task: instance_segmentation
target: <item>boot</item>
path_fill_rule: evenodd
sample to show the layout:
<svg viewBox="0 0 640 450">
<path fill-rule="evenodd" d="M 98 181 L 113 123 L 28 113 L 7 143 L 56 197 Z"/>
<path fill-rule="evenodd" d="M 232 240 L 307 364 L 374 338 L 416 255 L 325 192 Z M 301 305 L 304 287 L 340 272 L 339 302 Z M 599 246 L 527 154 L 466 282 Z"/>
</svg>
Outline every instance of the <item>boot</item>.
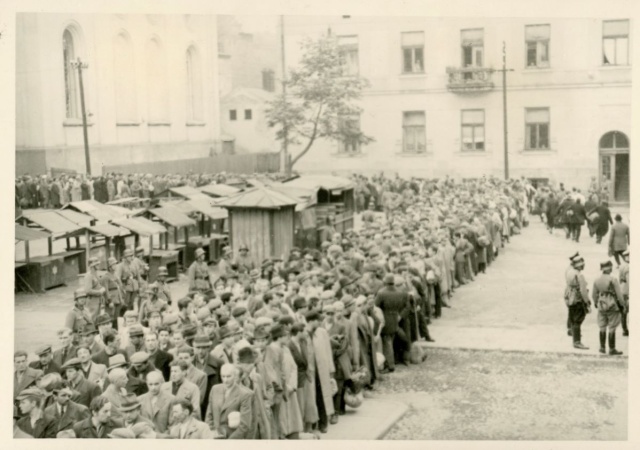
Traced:
<svg viewBox="0 0 640 450">
<path fill-rule="evenodd" d="M 616 350 L 615 345 L 616 347 L 615 340 L 615 331 L 611 332 L 609 332 L 609 355 L 621 355 L 624 353 L 623 352 Z"/>
<path fill-rule="evenodd" d="M 606 343 L 606 331 L 600 331 L 599 335 L 600 341 L 600 347 L 599 352 L 603 354 L 607 353 L 606 352 L 606 347 L 605 349 Z"/>
<path fill-rule="evenodd" d="M 623 331 L 622 335 L 625 336 L 629 336 L 629 334 L 627 322 L 627 314 L 623 313 L 622 314 L 622 320 L 621 322 Z"/>
<path fill-rule="evenodd" d="M 573 330 L 573 344 L 574 348 L 583 350 L 587 350 L 588 348 L 581 343 L 581 331 L 579 327 L 580 326 L 575 326 Z"/>
</svg>

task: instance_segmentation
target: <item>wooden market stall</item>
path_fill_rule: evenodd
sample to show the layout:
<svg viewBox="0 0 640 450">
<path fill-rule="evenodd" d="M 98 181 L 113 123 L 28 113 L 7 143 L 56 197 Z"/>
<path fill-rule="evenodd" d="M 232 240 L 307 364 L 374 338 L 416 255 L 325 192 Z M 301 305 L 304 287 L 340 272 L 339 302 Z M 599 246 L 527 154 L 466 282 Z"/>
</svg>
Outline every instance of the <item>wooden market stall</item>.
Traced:
<svg viewBox="0 0 640 450">
<path fill-rule="evenodd" d="M 294 217 L 297 200 L 268 187 L 256 187 L 224 199 L 216 205 L 226 208 L 229 212 L 229 223 L 230 237 L 232 248 L 236 249 L 241 245 L 247 245 L 250 250 L 249 255 L 256 264 L 260 264 L 264 259 L 272 257 L 286 257 L 293 246 L 294 240 Z"/>
<path fill-rule="evenodd" d="M 327 218 L 333 218 L 335 230 L 342 233 L 354 228 L 355 200 L 355 183 L 346 178 L 329 175 L 306 175 L 287 181 L 282 184 L 291 188 L 303 189 L 314 192 L 310 205 L 308 209 L 313 209 L 313 213 L 307 213 L 307 221 L 312 220 L 315 213 L 315 222 L 316 234 L 315 241 L 310 235 L 306 242 L 316 247 L 320 245 L 320 233 L 327 224 Z"/>
<path fill-rule="evenodd" d="M 212 206 L 210 200 L 196 199 L 184 200 L 175 204 L 177 208 L 189 215 L 197 218 L 199 224 L 200 238 L 191 237 L 190 240 L 196 247 L 190 247 L 194 252 L 188 251 L 188 259 L 194 258 L 195 249 L 198 245 L 198 239 L 205 252 L 205 260 L 211 263 L 217 263 L 222 256 L 222 247 L 228 242 L 228 233 L 226 228 L 228 215 L 227 211 L 223 208 Z"/>
<path fill-rule="evenodd" d="M 25 261 L 16 261 L 14 264 L 15 281 L 14 286 L 16 291 L 20 290 L 25 291 L 36 292 L 32 285 L 35 285 L 42 292 L 40 280 L 41 276 L 34 271 L 29 269 L 29 265 L 31 262 L 29 245 L 30 241 L 49 239 L 52 235 L 45 231 L 41 231 L 17 224 L 15 224 L 15 236 L 14 234 L 15 243 L 23 242 L 25 247 Z M 32 276 L 36 278 L 33 281 Z"/>
<path fill-rule="evenodd" d="M 112 223 L 128 230 L 133 234 L 134 238 L 133 248 L 136 248 L 141 245 L 141 238 L 148 238 L 149 242 L 148 246 L 149 252 L 147 256 L 147 264 L 152 260 L 154 251 L 154 236 L 167 233 L 167 229 L 161 224 L 142 217 L 132 217 L 130 218 L 124 218 L 113 220 Z M 118 251 L 124 251 L 125 242 L 120 242 L 123 247 Z"/>
<path fill-rule="evenodd" d="M 238 193 L 242 190 L 240 188 L 223 184 L 208 184 L 197 189 L 201 192 L 213 198 L 227 197 Z"/>
</svg>

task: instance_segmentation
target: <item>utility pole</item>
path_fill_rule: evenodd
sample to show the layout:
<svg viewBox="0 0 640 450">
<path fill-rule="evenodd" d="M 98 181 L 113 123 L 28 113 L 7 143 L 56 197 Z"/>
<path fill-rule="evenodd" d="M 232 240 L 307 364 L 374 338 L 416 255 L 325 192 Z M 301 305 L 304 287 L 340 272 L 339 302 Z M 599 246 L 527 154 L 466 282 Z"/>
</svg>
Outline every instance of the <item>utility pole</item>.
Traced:
<svg viewBox="0 0 640 450">
<path fill-rule="evenodd" d="M 281 46 L 281 58 L 282 80 L 282 93 L 283 101 L 286 105 L 286 76 L 285 53 L 284 23 L 284 16 L 282 15 L 280 16 Z M 288 151 L 288 133 L 286 120 L 283 125 L 283 149 L 282 147 L 285 170 L 286 175 L 290 175 L 290 165 Z"/>
<path fill-rule="evenodd" d="M 514 69 L 506 69 L 506 45 L 503 40 L 503 68 L 500 70 L 494 70 L 494 72 L 502 72 L 502 83 L 503 105 L 503 128 L 504 150 L 504 172 L 505 180 L 509 180 L 509 172 L 508 149 L 508 131 L 507 108 L 507 82 L 506 73 L 510 71 L 514 71 Z"/>
<path fill-rule="evenodd" d="M 82 120 L 83 126 L 83 131 L 84 145 L 85 155 L 86 169 L 87 175 L 91 175 L 90 150 L 89 152 L 88 133 L 85 103 L 83 83 L 82 69 L 88 69 L 88 63 L 83 63 L 79 57 L 76 62 L 71 62 L 72 67 L 77 67 L 79 80 L 79 86 L 81 105 Z"/>
</svg>

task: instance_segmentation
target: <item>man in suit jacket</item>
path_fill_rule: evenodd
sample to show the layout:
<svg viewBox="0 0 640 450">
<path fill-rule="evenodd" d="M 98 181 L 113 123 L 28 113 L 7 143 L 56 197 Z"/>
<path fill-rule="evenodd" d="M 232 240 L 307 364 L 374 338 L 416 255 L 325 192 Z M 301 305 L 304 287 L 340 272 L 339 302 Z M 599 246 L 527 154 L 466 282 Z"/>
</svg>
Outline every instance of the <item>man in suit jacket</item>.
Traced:
<svg viewBox="0 0 640 450">
<path fill-rule="evenodd" d="M 55 364 L 52 360 L 53 358 L 52 349 L 51 345 L 45 345 L 36 350 L 35 354 L 39 357 L 39 360 L 29 363 L 29 367 L 33 369 L 40 370 L 45 374 L 54 373 L 60 373 L 61 370 L 59 365 Z"/>
<path fill-rule="evenodd" d="M 120 407 L 129 393 L 126 388 L 129 378 L 124 368 L 119 367 L 110 370 L 108 378 L 109 380 L 109 384 L 106 388 L 102 396 L 106 398 L 112 405 L 111 416 L 117 418 L 122 418 Z"/>
<path fill-rule="evenodd" d="M 81 368 L 81 363 L 79 359 L 73 358 L 63 365 L 62 369 L 64 374 L 69 382 L 71 387 L 76 392 L 72 400 L 89 408 L 89 406 L 94 398 L 100 396 L 102 392 L 99 386 L 95 383 L 90 382 L 84 378 Z"/>
<path fill-rule="evenodd" d="M 107 367 L 102 364 L 94 363 L 91 358 L 91 350 L 85 345 L 80 345 L 76 351 L 76 355 L 81 363 L 80 369 L 87 380 L 98 385 L 103 389 L 104 383 L 107 376 Z"/>
<path fill-rule="evenodd" d="M 72 429 L 75 424 L 90 417 L 91 415 L 88 408 L 72 401 L 71 398 L 73 394 L 72 390 L 69 384 L 66 380 L 62 380 L 55 385 L 53 390 L 56 401 L 45 409 L 45 415 L 49 416 L 53 421 L 53 425 L 47 438 L 55 438 L 59 432 Z"/>
<path fill-rule="evenodd" d="M 170 437 L 176 439 L 213 439 L 212 432 L 206 424 L 194 418 L 196 412 L 193 408 L 193 404 L 189 401 L 185 399 L 177 399 L 172 404 L 172 412 L 175 422 L 170 430 Z"/>
<path fill-rule="evenodd" d="M 43 398 L 43 393 L 39 388 L 31 387 L 20 392 L 17 397 L 19 403 L 20 411 L 24 416 L 17 421 L 17 426 L 24 432 L 34 438 L 45 438 L 51 434 L 51 430 L 53 426 L 53 420 L 46 415 L 44 413 L 40 406 Z"/>
<path fill-rule="evenodd" d="M 14 397 L 14 401 L 20 393 L 26 389 L 35 386 L 38 379 L 44 375 L 42 370 L 31 368 L 27 366 L 27 352 L 19 350 L 14 353 Z"/>
<path fill-rule="evenodd" d="M 203 417 L 205 416 L 209 401 L 210 392 L 213 386 L 220 383 L 220 369 L 224 363 L 223 361 L 211 355 L 210 353 L 213 343 L 209 337 L 205 335 L 200 335 L 195 337 L 193 343 L 195 354 L 193 365 L 198 369 L 204 372 L 207 378 L 207 382 L 204 399 L 201 411 Z"/>
<path fill-rule="evenodd" d="M 75 424 L 73 428 L 76 438 L 83 439 L 106 439 L 112 431 L 118 428 L 122 428 L 123 424 L 122 420 L 111 417 L 113 406 L 105 396 L 98 396 L 92 400 L 90 407 L 91 417 Z"/>
<path fill-rule="evenodd" d="M 147 386 L 149 390 L 146 394 L 141 395 L 138 399 L 141 405 L 141 415 L 149 420 L 153 422 L 157 432 L 162 433 L 168 433 L 171 419 L 171 412 L 172 404 L 176 398 L 172 394 L 161 389 L 164 382 L 162 375 L 158 371 L 147 374 L 146 379 Z"/>
<path fill-rule="evenodd" d="M 578 243 L 581 233 L 581 229 L 584 224 L 586 220 L 587 213 L 585 207 L 582 202 L 580 198 L 577 198 L 571 208 L 573 214 L 570 221 L 572 228 L 572 239 Z"/>
<path fill-rule="evenodd" d="M 149 355 L 149 359 L 155 368 L 161 371 L 165 381 L 168 381 L 170 377 L 170 365 L 174 358 L 170 353 L 164 351 L 159 348 L 158 336 L 155 332 L 151 331 L 145 335 L 144 342 L 146 351 Z"/>
<path fill-rule="evenodd" d="M 621 215 L 617 214 L 615 217 L 615 222 L 611 228 L 609 242 L 609 250 L 615 258 L 618 268 L 620 264 L 620 257 L 627 248 L 630 242 L 630 233 L 629 226 L 623 223 Z"/>
<path fill-rule="evenodd" d="M 238 382 L 238 370 L 233 364 L 226 364 L 222 366 L 221 373 L 223 383 L 213 387 L 211 391 L 205 422 L 222 438 L 231 439 L 247 439 L 252 437 L 250 434 L 252 430 L 252 404 L 253 392 Z M 240 414 L 239 424 L 232 429 L 230 425 L 229 416 L 233 411 Z"/>
<path fill-rule="evenodd" d="M 383 350 L 386 361 L 386 369 L 381 373 L 392 372 L 395 370 L 395 365 L 393 345 L 394 338 L 398 330 L 398 323 L 401 317 L 408 312 L 409 304 L 408 293 L 397 289 L 394 284 L 395 280 L 393 274 L 387 274 L 384 278 L 385 287 L 376 294 L 375 305 L 383 311 L 385 325 L 382 330 Z"/>
<path fill-rule="evenodd" d="M 176 353 L 178 360 L 184 361 L 188 367 L 186 374 L 186 379 L 198 386 L 200 393 L 200 404 L 204 403 L 207 386 L 207 376 L 203 371 L 195 367 L 193 363 L 195 357 L 194 348 L 187 346 L 183 346 L 177 350 Z"/>
<path fill-rule="evenodd" d="M 75 348 L 72 342 L 72 330 L 68 328 L 63 328 L 57 332 L 57 334 L 61 347 L 53 352 L 53 357 L 52 362 L 61 368 L 63 364 L 67 362 L 70 359 L 76 357 Z"/>
<path fill-rule="evenodd" d="M 199 420 L 201 416 L 200 409 L 200 390 L 196 385 L 186 379 L 186 375 L 188 368 L 187 364 L 183 361 L 176 361 L 171 362 L 171 370 L 170 381 L 163 384 L 162 389 L 163 391 L 173 395 L 178 399 L 185 399 L 191 403 L 194 416 Z"/>
</svg>

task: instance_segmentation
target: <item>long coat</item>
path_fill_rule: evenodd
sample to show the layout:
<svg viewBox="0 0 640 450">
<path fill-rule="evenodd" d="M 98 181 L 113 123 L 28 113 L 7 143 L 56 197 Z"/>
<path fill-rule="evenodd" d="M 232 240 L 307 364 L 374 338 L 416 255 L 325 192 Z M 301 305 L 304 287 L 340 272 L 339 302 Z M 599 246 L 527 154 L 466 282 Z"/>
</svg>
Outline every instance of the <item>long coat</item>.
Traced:
<svg viewBox="0 0 640 450">
<path fill-rule="evenodd" d="M 360 364 L 364 365 L 370 372 L 370 383 L 372 383 L 378 378 L 377 367 L 375 360 L 376 354 L 374 344 L 374 338 L 373 331 L 368 316 L 360 314 L 357 317 L 357 328 L 359 344 L 360 358 Z"/>
<path fill-rule="evenodd" d="M 332 416 L 335 412 L 333 404 L 333 393 L 331 387 L 331 377 L 335 372 L 330 340 L 328 332 L 324 328 L 320 327 L 312 333 L 312 340 L 314 356 L 314 366 L 317 373 L 317 377 L 320 382 L 320 386 L 322 394 L 322 398 L 327 416 Z"/>
<path fill-rule="evenodd" d="M 171 416 L 171 406 L 175 398 L 169 391 L 169 393 L 161 391 L 158 395 L 156 405 L 153 407 L 152 400 L 152 394 L 148 393 L 139 396 L 138 399 L 141 405 L 141 415 L 147 419 L 152 421 L 157 431 L 161 433 L 166 433 L 169 431 L 169 427 Z"/>
<path fill-rule="evenodd" d="M 218 384 L 212 388 L 205 420 L 210 429 L 214 430 L 230 439 L 248 439 L 252 438 L 252 408 L 253 392 L 239 384 L 235 384 L 230 390 L 223 384 Z M 240 412 L 240 422 L 238 426 L 235 430 L 231 430 L 228 426 L 228 415 L 233 412 Z"/>
<path fill-rule="evenodd" d="M 273 391 L 272 386 L 267 386 L 262 375 L 260 374 L 258 368 L 253 368 L 251 373 L 241 378 L 240 383 L 253 392 L 252 399 L 252 412 L 251 431 L 248 438 L 264 440 L 271 439 L 271 421 L 270 414 L 271 402 L 273 398 Z"/>
<path fill-rule="evenodd" d="M 595 224 L 595 233 L 599 236 L 605 236 L 609 230 L 609 225 L 614 223 L 613 222 L 610 211 L 608 207 L 602 205 L 595 207 L 595 211 L 599 216 Z"/>
<path fill-rule="evenodd" d="M 623 251 L 627 249 L 628 244 L 630 241 L 630 234 L 628 225 L 621 222 L 616 222 L 611 228 L 610 236 L 609 241 L 609 246 L 612 250 L 617 251 Z"/>
<path fill-rule="evenodd" d="M 334 378 L 347 380 L 351 378 L 353 367 L 351 362 L 350 347 L 350 335 L 348 329 L 348 323 L 345 319 L 338 321 L 334 321 L 332 325 L 324 324 L 330 336 L 334 362 L 336 369 Z"/>
<path fill-rule="evenodd" d="M 393 335 L 397 332 L 399 319 L 402 314 L 409 308 L 409 303 L 408 294 L 397 289 L 393 286 L 386 286 L 376 294 L 375 305 L 383 311 L 385 325 L 382 330 L 382 335 Z"/>
<path fill-rule="evenodd" d="M 179 399 L 184 399 L 188 401 L 192 404 L 194 417 L 200 420 L 201 416 L 200 401 L 200 390 L 195 384 L 185 379 L 179 387 L 175 397 Z M 167 393 L 172 394 L 172 382 L 170 381 L 162 385 L 161 389 Z"/>
<path fill-rule="evenodd" d="M 296 393 L 298 382 L 297 366 L 288 347 L 283 347 L 283 358 L 284 388 L 287 393 L 286 400 L 280 406 L 279 413 L 279 427 L 284 437 L 294 433 L 298 433 L 303 431 L 303 427 L 302 418 Z"/>
</svg>

